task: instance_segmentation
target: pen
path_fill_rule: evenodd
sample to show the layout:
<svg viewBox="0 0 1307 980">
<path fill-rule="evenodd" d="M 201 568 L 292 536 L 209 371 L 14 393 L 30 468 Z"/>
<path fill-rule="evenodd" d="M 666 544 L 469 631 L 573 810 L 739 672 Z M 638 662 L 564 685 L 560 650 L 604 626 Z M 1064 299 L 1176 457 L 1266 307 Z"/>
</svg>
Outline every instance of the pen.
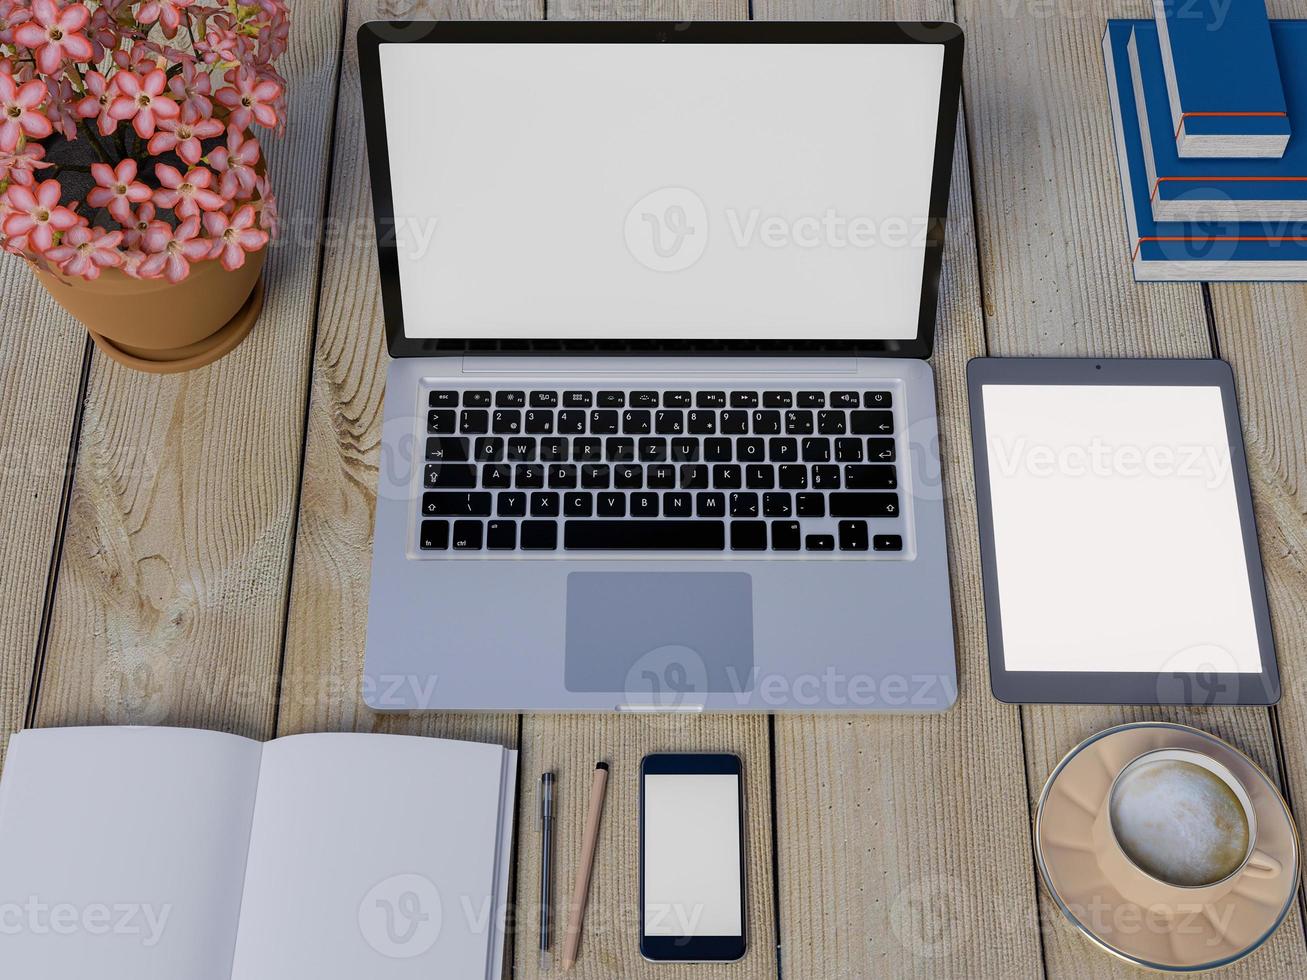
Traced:
<svg viewBox="0 0 1307 980">
<path fill-rule="evenodd" d="M 554 812 L 554 773 L 546 772 L 541 776 L 540 793 L 540 822 L 539 829 L 542 836 L 541 856 L 540 962 L 541 971 L 548 971 L 550 964 L 553 860 L 552 856 Z"/>
<path fill-rule="evenodd" d="M 591 793 L 583 837 L 581 858 L 578 865 L 571 904 L 569 908 L 566 940 L 563 957 L 563 969 L 568 970 L 575 965 L 587 903 L 590 880 L 597 842 L 600 820 L 604 804 L 608 774 L 608 763 L 598 762 L 594 771 Z"/>
</svg>

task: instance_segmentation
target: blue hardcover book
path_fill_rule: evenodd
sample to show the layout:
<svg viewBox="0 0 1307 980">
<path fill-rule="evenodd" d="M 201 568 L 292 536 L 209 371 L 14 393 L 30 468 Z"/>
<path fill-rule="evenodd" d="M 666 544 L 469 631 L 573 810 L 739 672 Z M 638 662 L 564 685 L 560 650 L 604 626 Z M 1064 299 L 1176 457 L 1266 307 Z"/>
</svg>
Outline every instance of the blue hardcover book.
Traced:
<svg viewBox="0 0 1307 980">
<path fill-rule="evenodd" d="M 1280 80 L 1285 63 L 1277 60 L 1264 0 L 1154 0 L 1155 19 L 1159 35 L 1171 117 L 1171 128 L 1180 157 L 1280 157 L 1290 139 L 1292 123 L 1286 112 L 1286 92 Z"/>
<path fill-rule="evenodd" d="M 1274 21 L 1271 28 L 1281 59 L 1290 124 L 1301 134 L 1292 140 L 1281 159 L 1224 159 L 1180 158 L 1169 133 L 1169 116 L 1157 28 L 1147 21 L 1136 26 L 1128 48 L 1153 214 L 1158 221 L 1224 220 L 1229 221 L 1286 220 L 1307 221 L 1307 21 Z"/>
<path fill-rule="evenodd" d="M 1238 280 L 1307 280 L 1307 223 L 1279 221 L 1249 222 L 1157 222 L 1152 214 L 1129 56 L 1130 40 L 1135 28 L 1150 21 L 1109 20 L 1103 46 L 1129 240 L 1129 252 L 1137 281 Z"/>
</svg>

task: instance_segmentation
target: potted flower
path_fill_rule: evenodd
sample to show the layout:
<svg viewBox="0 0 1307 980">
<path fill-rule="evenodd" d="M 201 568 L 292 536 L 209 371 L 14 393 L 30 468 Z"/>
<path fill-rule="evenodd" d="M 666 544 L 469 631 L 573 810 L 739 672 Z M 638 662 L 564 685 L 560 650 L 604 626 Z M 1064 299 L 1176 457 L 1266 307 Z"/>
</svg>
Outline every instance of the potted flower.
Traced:
<svg viewBox="0 0 1307 980">
<path fill-rule="evenodd" d="M 287 48 L 289 12 L 286 0 L 0 0 L 0 247 L 27 260 L 55 300 L 85 325 L 101 351 L 122 362 L 153 372 L 189 369 L 224 355 L 248 333 L 261 308 L 263 258 L 277 224 L 275 199 L 268 182 L 258 130 L 284 130 L 286 83 L 272 64 Z"/>
</svg>

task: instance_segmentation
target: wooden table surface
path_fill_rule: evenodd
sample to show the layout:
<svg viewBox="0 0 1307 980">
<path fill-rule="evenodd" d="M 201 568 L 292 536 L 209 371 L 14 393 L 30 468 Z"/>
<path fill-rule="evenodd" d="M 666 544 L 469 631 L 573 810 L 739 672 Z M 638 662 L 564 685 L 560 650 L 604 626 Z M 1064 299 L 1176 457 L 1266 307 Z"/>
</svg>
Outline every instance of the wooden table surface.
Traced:
<svg viewBox="0 0 1307 980">
<path fill-rule="evenodd" d="M 262 739 L 310 730 L 384 731 L 495 740 L 522 750 L 515 890 L 527 910 L 538 891 L 533 779 L 547 767 L 560 773 L 559 882 L 570 882 L 588 777 L 596 758 L 609 757 L 614 771 L 578 977 L 860 978 L 884 976 L 1106 976 L 1138 973 L 1094 949 L 1063 921 L 1038 882 L 1032 856 L 1031 807 L 1053 764 L 1084 736 L 1126 719 L 1176 719 L 1214 732 L 1251 754 L 1294 800 L 1307 795 L 1307 285 L 1136 285 L 1131 277 L 1100 46 L 1106 16 L 1149 17 L 1146 0 L 752 0 L 432 0 L 295 0 L 292 46 L 282 68 L 291 80 L 290 131 L 268 151 L 286 225 L 268 268 L 268 305 L 253 335 L 231 355 L 205 370 L 164 378 L 130 372 L 99 355 L 17 260 L 0 261 L 0 436 L 4 534 L 0 571 L 0 743 L 21 726 L 135 723 L 210 727 Z M 959 704 L 945 715 L 636 717 L 525 715 L 373 715 L 359 697 L 385 362 L 355 43 L 356 25 L 372 18 L 545 18 L 556 19 L 948 19 L 962 24 L 968 41 L 935 356 L 960 679 Z M 965 361 L 980 354 L 1223 357 L 1235 367 L 1284 690 L 1278 709 L 1013 708 L 993 700 L 988 685 L 964 376 Z M 712 748 L 742 754 L 747 774 L 750 951 L 742 963 L 725 966 L 649 966 L 636 946 L 637 764 L 647 751 Z M 1273 939 L 1226 976 L 1307 977 L 1301 902 Z M 536 976 L 534 919 L 525 915 L 511 960 L 519 977 Z M 1272 0 L 1275 15 L 1306 16 L 1300 1 Z"/>
</svg>

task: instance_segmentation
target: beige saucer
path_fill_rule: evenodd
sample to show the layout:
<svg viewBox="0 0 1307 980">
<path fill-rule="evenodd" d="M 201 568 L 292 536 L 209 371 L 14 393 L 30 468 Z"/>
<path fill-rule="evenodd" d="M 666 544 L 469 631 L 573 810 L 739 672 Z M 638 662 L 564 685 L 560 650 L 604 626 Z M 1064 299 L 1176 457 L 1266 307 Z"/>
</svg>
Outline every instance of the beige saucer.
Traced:
<svg viewBox="0 0 1307 980">
<path fill-rule="evenodd" d="M 1220 967 L 1246 956 L 1265 943 L 1293 906 L 1299 878 L 1297 832 L 1288 808 L 1275 785 L 1246 755 L 1216 737 L 1189 727 L 1166 723 L 1135 723 L 1109 729 L 1076 746 L 1055 768 L 1042 791 L 1036 816 L 1035 839 L 1038 864 L 1046 887 L 1069 920 L 1095 944 L 1126 960 L 1149 969 L 1173 972 L 1193 972 Z M 1257 847 L 1280 863 L 1283 872 L 1270 878 L 1240 872 L 1231 891 L 1212 903 L 1186 901 L 1186 888 L 1174 888 L 1174 900 L 1145 908 L 1125 898 L 1100 865 L 1094 845 L 1093 826 L 1116 775 L 1127 763 L 1144 753 L 1165 748 L 1186 749 L 1204 753 L 1224 765 L 1245 786 L 1256 814 Z"/>
</svg>

